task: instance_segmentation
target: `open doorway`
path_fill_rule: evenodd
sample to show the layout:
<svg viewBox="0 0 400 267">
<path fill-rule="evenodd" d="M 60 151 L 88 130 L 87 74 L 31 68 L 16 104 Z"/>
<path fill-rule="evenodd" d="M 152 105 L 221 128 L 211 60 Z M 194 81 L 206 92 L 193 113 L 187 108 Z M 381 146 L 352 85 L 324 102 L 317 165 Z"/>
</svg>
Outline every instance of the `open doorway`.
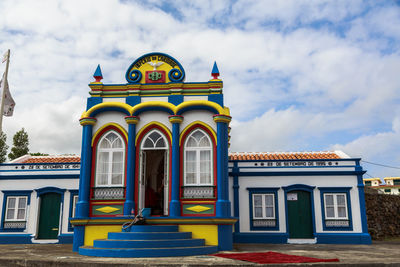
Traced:
<svg viewBox="0 0 400 267">
<path fill-rule="evenodd" d="M 168 155 L 168 142 L 162 133 L 157 130 L 152 130 L 142 140 L 140 148 L 141 148 L 139 162 L 139 167 L 140 171 L 139 176 L 139 209 L 146 208 L 151 208 L 151 216 L 159 216 L 168 215 L 168 181 L 169 177 L 168 175 L 169 171 L 168 166 L 169 159 Z"/>
<path fill-rule="evenodd" d="M 165 163 L 165 150 L 147 150 L 143 152 L 146 154 L 145 158 L 146 160 L 143 167 L 146 168 L 144 180 L 145 180 L 145 204 L 144 202 L 146 208 L 151 208 L 151 215 L 164 215 L 164 185 L 165 169 L 164 171 Z"/>
</svg>

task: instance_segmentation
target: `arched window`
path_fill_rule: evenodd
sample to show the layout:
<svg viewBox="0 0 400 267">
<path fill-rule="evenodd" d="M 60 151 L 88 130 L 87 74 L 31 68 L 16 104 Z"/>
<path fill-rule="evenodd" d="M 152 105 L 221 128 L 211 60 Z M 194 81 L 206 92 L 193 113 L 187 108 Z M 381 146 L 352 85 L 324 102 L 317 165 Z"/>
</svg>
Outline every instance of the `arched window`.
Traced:
<svg viewBox="0 0 400 267">
<path fill-rule="evenodd" d="M 96 174 L 96 186 L 123 186 L 124 182 L 125 150 L 125 144 L 122 138 L 117 132 L 113 131 L 109 131 L 102 137 L 98 144 L 97 149 Z"/>
<path fill-rule="evenodd" d="M 143 142 L 142 143 L 142 148 L 145 149 L 166 149 L 168 148 L 167 145 L 165 138 L 156 130 L 152 130 L 146 135 Z"/>
<path fill-rule="evenodd" d="M 184 177 L 184 181 L 185 185 L 213 185 L 212 157 L 213 159 L 212 150 L 212 143 L 209 137 L 206 133 L 199 129 L 194 131 L 187 137 L 184 148 L 185 148 L 184 157 L 184 171 L 185 169 Z"/>
</svg>

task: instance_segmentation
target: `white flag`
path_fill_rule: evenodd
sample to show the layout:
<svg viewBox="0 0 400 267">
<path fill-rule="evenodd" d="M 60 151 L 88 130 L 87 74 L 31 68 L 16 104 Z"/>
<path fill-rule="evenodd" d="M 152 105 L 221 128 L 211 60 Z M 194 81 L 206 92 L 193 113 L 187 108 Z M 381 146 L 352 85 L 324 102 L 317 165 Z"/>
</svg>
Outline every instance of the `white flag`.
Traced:
<svg viewBox="0 0 400 267">
<path fill-rule="evenodd" d="M 3 94 L 3 90 L 5 91 L 4 94 L 3 115 L 6 116 L 12 116 L 13 114 L 14 109 L 15 105 L 15 102 L 12 97 L 10 93 L 7 80 L 4 79 L 4 75 L 3 73 L 3 78 L 0 82 L 0 104 L 2 100 L 1 98 Z"/>
</svg>

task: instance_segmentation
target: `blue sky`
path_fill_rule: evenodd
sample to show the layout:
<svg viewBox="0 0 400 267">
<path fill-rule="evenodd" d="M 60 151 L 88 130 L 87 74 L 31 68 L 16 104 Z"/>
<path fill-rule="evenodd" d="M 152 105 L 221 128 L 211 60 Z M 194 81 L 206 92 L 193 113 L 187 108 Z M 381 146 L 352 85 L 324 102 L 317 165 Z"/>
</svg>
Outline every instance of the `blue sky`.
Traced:
<svg viewBox="0 0 400 267">
<path fill-rule="evenodd" d="M 399 1 L 322 1 L 241 1 L 164 1 L 160 0 L 134 1 L 99 0 L 95 1 L 52 1 L 2 0 L 0 4 L 0 52 L 10 48 L 12 53 L 9 76 L 10 89 L 17 104 L 13 117 L 4 119 L 4 128 L 10 142 L 14 133 L 23 127 L 29 132 L 32 152 L 44 152 L 53 154 L 80 153 L 81 129 L 77 121 L 83 111 L 93 73 L 97 65 L 101 65 L 105 83 L 124 83 L 125 72 L 134 59 L 146 53 L 156 51 L 167 53 L 176 58 L 185 68 L 187 81 L 208 81 L 213 62 L 217 61 L 224 84 L 225 104 L 230 108 L 233 117 L 231 151 L 312 151 L 341 150 L 353 157 L 361 157 L 365 160 L 400 167 L 400 11 Z M 400 176 L 399 169 L 386 168 L 365 164 L 369 175 L 379 177 Z"/>
</svg>

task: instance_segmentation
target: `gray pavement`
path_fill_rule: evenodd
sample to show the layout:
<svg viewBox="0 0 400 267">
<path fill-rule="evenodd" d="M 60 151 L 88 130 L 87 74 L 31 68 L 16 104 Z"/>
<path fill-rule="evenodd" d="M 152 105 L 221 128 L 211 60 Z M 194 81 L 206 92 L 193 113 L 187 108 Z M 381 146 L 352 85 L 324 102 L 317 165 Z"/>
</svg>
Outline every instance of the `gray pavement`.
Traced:
<svg viewBox="0 0 400 267">
<path fill-rule="evenodd" d="M 76 253 L 72 252 L 72 245 L 44 244 L 20 244 L 16 245 L 0 245 L 0 266 L 49 266 L 53 267 L 58 266 L 83 266 L 87 267 L 118 266 L 128 267 L 129 266 L 165 266 L 169 265 L 178 266 L 206 266 L 217 265 L 218 267 L 227 266 L 247 266 L 251 265 L 264 266 L 259 264 L 205 255 L 205 256 L 178 257 L 160 258 L 106 258 L 82 256 Z M 235 249 L 231 252 L 264 252 L 271 251 L 295 255 L 323 258 L 338 258 L 341 262 L 321 263 L 285 264 L 266 264 L 265 266 L 319 266 L 335 265 L 348 266 L 400 266 L 400 241 L 394 242 L 375 242 L 371 245 L 323 245 L 276 244 L 235 244 Z"/>
</svg>

